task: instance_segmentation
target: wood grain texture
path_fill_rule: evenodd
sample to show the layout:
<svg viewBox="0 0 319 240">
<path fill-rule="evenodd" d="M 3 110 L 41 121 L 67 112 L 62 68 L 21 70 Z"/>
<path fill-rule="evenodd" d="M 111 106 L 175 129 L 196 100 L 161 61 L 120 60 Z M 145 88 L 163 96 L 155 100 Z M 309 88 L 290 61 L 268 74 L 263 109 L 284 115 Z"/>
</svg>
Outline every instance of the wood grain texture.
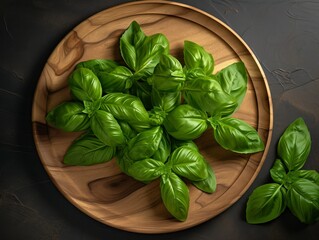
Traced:
<svg viewBox="0 0 319 240">
<path fill-rule="evenodd" d="M 128 231 L 147 233 L 162 233 L 182 230 L 204 222 L 222 212 L 239 199 L 251 184 L 260 170 L 267 154 L 272 134 L 273 116 L 271 99 L 269 90 L 265 76 L 255 56 L 249 48 L 236 33 L 220 21 L 204 12 L 186 5 L 163 1 L 140 1 L 117 6 L 99 13 L 89 18 L 73 29 L 58 45 L 49 58 L 40 77 L 35 93 L 32 116 L 34 137 L 39 156 L 46 170 L 57 187 L 69 201 L 91 217 L 108 225 Z M 206 194 L 190 185 L 190 209 L 188 219 L 184 222 L 179 222 L 170 216 L 161 201 L 158 180 L 146 186 L 121 173 L 115 161 L 87 167 L 71 166 L 65 166 L 62 162 L 63 156 L 74 138 L 78 137 L 79 133 L 65 133 L 46 125 L 45 116 L 54 106 L 71 98 L 67 84 L 67 78 L 77 63 L 85 60 L 102 58 L 120 60 L 118 44 L 119 38 L 123 32 L 134 19 L 139 23 L 146 34 L 164 33 L 170 42 L 171 53 L 181 59 L 184 39 L 193 41 L 201 45 L 214 56 L 216 66 L 215 72 L 234 62 L 241 60 L 245 63 L 249 76 L 248 91 L 241 106 L 234 115 L 246 121 L 257 129 L 264 142 L 266 147 L 264 152 L 251 155 L 235 154 L 220 148 L 212 139 L 212 133 L 208 131 L 200 138 L 196 140 L 201 152 L 212 166 L 216 174 L 218 184 L 216 192 L 212 194 Z"/>
</svg>

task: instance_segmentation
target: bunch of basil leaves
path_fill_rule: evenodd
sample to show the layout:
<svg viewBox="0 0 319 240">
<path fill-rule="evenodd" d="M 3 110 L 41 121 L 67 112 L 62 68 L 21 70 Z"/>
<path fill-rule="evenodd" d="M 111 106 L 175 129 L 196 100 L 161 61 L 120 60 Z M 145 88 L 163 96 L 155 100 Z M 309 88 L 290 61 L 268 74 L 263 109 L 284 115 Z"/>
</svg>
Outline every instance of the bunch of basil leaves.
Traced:
<svg viewBox="0 0 319 240">
<path fill-rule="evenodd" d="M 248 200 L 246 210 L 246 218 L 248 223 L 255 224 L 264 223 L 273 220 L 280 216 L 287 207 L 301 222 L 309 224 L 319 220 L 319 173 L 314 170 L 305 170 L 301 169 L 304 165 L 310 152 L 311 146 L 311 137 L 307 126 L 302 118 L 298 118 L 292 123 L 288 127 L 284 132 L 279 141 L 277 147 L 277 153 L 279 158 L 275 160 L 273 167 L 270 170 L 270 175 L 274 183 L 269 183 L 258 187 L 253 191 Z"/>
<path fill-rule="evenodd" d="M 133 21 L 120 38 L 120 52 L 125 64 L 124 66 L 113 60 L 103 59 L 94 59 L 78 63 L 68 80 L 69 87 L 73 100 L 58 105 L 48 113 L 46 119 L 49 125 L 67 131 L 85 131 L 82 135 L 71 144 L 64 157 L 64 163 L 70 165 L 91 165 L 105 162 L 115 158 L 122 172 L 146 184 L 159 178 L 162 199 L 165 206 L 176 219 L 183 221 L 187 218 L 189 206 L 189 192 L 187 184 L 192 184 L 204 192 L 211 193 L 216 190 L 216 178 L 212 168 L 199 151 L 193 140 L 199 137 L 209 128 L 213 129 L 213 137 L 224 148 L 239 153 L 252 153 L 264 150 L 264 145 L 255 129 L 243 121 L 231 116 L 241 104 L 247 89 L 247 74 L 243 62 L 234 63 L 214 74 L 214 59 L 202 46 L 190 41 L 184 41 L 184 67 L 176 58 L 169 54 L 169 42 L 162 33 L 146 36 L 138 23 Z"/>
</svg>

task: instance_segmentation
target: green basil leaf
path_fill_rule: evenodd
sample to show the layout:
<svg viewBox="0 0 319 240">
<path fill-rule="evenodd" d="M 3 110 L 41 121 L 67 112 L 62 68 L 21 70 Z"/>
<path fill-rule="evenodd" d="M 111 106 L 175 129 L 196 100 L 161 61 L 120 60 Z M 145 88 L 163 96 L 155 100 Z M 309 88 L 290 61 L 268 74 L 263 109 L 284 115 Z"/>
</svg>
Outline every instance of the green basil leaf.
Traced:
<svg viewBox="0 0 319 240">
<path fill-rule="evenodd" d="M 99 72 L 97 75 L 101 83 L 102 88 L 104 93 L 121 92 L 125 92 L 131 87 L 133 83 L 133 78 L 132 80 L 133 73 L 127 68 L 123 66 L 117 66 L 117 67 L 112 70 L 113 71 L 105 72 Z"/>
<path fill-rule="evenodd" d="M 164 123 L 165 128 L 169 134 L 177 139 L 182 140 L 190 140 L 195 139 L 202 135 L 202 134 L 207 128 L 207 117 L 206 113 L 189 105 L 181 105 L 177 107 L 166 116 Z"/>
<path fill-rule="evenodd" d="M 164 163 L 153 159 L 148 158 L 150 159 L 146 159 L 138 161 L 132 164 L 128 170 L 129 174 L 135 179 L 139 181 L 145 182 L 149 182 L 155 180 L 166 172 Z"/>
<path fill-rule="evenodd" d="M 138 97 L 129 94 L 119 93 L 109 93 L 103 97 L 101 105 L 101 109 L 111 113 L 116 119 L 122 120 L 130 122 L 130 121 L 139 122 L 148 122 L 149 118 L 148 113 L 144 107 L 143 104 Z"/>
<path fill-rule="evenodd" d="M 72 144 L 68 149 L 64 157 L 64 164 L 71 165 L 76 165 L 85 166 L 97 164 L 106 162 L 111 160 L 115 154 L 116 148 L 106 145 L 96 137 L 92 134 L 86 134 L 86 135 L 76 140 Z"/>
<path fill-rule="evenodd" d="M 258 152 L 264 150 L 264 144 L 261 139 L 257 131 L 253 127 L 241 120 L 233 118 L 227 117 L 226 118 L 214 119 L 212 124 L 214 135 L 215 140 L 224 148 L 231 151 L 239 153 L 243 153 L 245 154 Z"/>
<path fill-rule="evenodd" d="M 116 146 L 124 143 L 125 142 L 125 138 L 121 129 L 117 121 L 113 116 L 112 114 L 102 110 L 98 110 L 91 118 L 91 128 L 93 132 L 101 141 L 107 145 L 112 146 Z"/>
<path fill-rule="evenodd" d="M 142 132 L 138 134 L 128 142 L 128 156 L 134 161 L 150 158 L 157 150 L 160 142 L 162 138 L 163 132 L 162 128 L 158 126 Z"/>
<path fill-rule="evenodd" d="M 87 68 L 91 70 L 96 76 L 101 72 L 110 72 L 118 66 L 118 63 L 112 60 L 104 59 L 93 59 L 85 61 L 84 61 L 77 64 L 76 67 L 77 68 Z"/>
<path fill-rule="evenodd" d="M 192 69 L 196 68 L 203 69 L 206 75 L 211 75 L 214 69 L 214 61 L 213 56 L 209 53 L 201 46 L 193 42 L 189 41 L 184 41 L 184 59 L 187 69 Z"/>
<path fill-rule="evenodd" d="M 238 105 L 234 98 L 229 94 L 224 91 L 216 79 L 210 78 L 212 79 L 194 79 L 191 81 L 186 81 L 183 90 L 184 90 L 183 95 L 187 103 L 194 107 L 202 110 L 209 113 L 211 116 L 218 117 L 223 117 L 231 115 L 236 109 Z"/>
<path fill-rule="evenodd" d="M 80 131 L 88 129 L 90 125 L 90 120 L 87 114 L 83 113 L 84 109 L 84 107 L 82 103 L 78 102 L 64 102 L 53 109 L 47 114 L 46 119 L 49 125 L 62 130 L 68 132 Z"/>
<path fill-rule="evenodd" d="M 132 128 L 127 122 L 122 121 L 118 121 L 118 123 L 120 126 L 123 133 L 123 134 L 127 140 L 129 140 L 137 135 L 137 132 L 133 129 Z"/>
<path fill-rule="evenodd" d="M 286 199 L 289 197 L 286 197 L 286 190 L 280 185 L 276 183 L 270 183 L 258 187 L 253 191 L 248 200 L 246 210 L 246 219 L 248 223 L 253 224 L 258 224 L 268 222 L 280 216 L 286 207 Z"/>
<path fill-rule="evenodd" d="M 272 179 L 276 182 L 280 184 L 284 183 L 286 176 L 286 171 L 284 165 L 280 159 L 276 159 L 273 166 L 270 170 L 270 174 Z"/>
<path fill-rule="evenodd" d="M 208 175 L 208 177 L 203 180 L 197 181 L 192 181 L 192 184 L 202 191 L 206 192 L 207 193 L 212 193 L 216 191 L 217 183 L 215 174 L 212 168 L 208 162 L 206 160 L 206 167 Z"/>
<path fill-rule="evenodd" d="M 159 62 L 155 67 L 153 75 L 149 78 L 148 77 L 148 82 L 156 89 L 160 91 L 162 91 L 175 92 L 180 90 L 185 80 L 185 77 L 182 65 L 180 63 L 176 58 L 170 55 L 162 55 Z"/>
<path fill-rule="evenodd" d="M 166 208 L 174 217 L 180 221 L 184 221 L 187 219 L 189 208 L 189 201 L 190 203 L 189 195 L 189 191 L 187 186 L 177 175 L 172 172 L 168 173 L 170 174 L 165 174 L 161 176 L 160 183 L 161 197 Z"/>
<path fill-rule="evenodd" d="M 160 108 L 158 107 L 154 107 L 149 113 L 150 124 L 155 126 L 159 126 L 163 124 L 163 122 L 166 117 L 167 113 Z"/>
<path fill-rule="evenodd" d="M 287 192 L 287 205 L 290 210 L 301 222 L 309 224 L 319 221 L 319 185 L 313 182 L 306 179 L 299 179 L 291 185 Z"/>
<path fill-rule="evenodd" d="M 207 168 L 205 160 L 203 156 L 197 151 L 192 148 L 190 148 L 182 146 L 178 148 L 172 153 L 168 163 L 171 167 L 171 170 L 177 174 L 178 175 L 186 178 L 192 181 L 198 181 L 206 179 L 208 176 Z"/>
<path fill-rule="evenodd" d="M 119 150 L 117 150 L 116 162 L 118 165 L 121 171 L 122 172 L 129 176 L 130 176 L 129 172 L 129 168 L 133 165 L 134 161 L 128 157 L 128 152 L 127 148 L 123 147 L 125 148 L 119 148 Z"/>
<path fill-rule="evenodd" d="M 152 91 L 151 96 L 151 100 L 154 107 L 158 107 L 167 113 L 171 111 L 175 108 L 181 104 L 181 93 L 180 91 L 174 92 L 163 92 L 156 90 L 158 89 L 153 88 Z"/>
<path fill-rule="evenodd" d="M 102 95 L 102 88 L 99 80 L 95 74 L 89 69 L 85 68 L 78 68 L 73 71 L 68 80 L 68 82 L 72 96 L 76 99 L 83 101 L 85 100 L 88 101 L 94 101 L 99 99 Z"/>
<path fill-rule="evenodd" d="M 152 156 L 152 158 L 158 161 L 165 162 L 166 162 L 171 153 L 171 144 L 169 136 L 168 136 L 164 131 L 160 142 L 159 143 L 158 148 Z"/>
<path fill-rule="evenodd" d="M 195 143 L 191 140 L 180 140 L 172 138 L 172 149 L 174 150 L 180 147 L 186 147 L 194 149 L 195 151 L 199 151 L 198 147 L 197 147 L 196 143 Z"/>
<path fill-rule="evenodd" d="M 303 119 L 299 118 L 292 122 L 284 132 L 279 141 L 277 147 L 277 152 L 279 156 L 282 160 L 288 169 L 289 170 L 297 170 L 302 168 L 305 163 L 310 152 L 311 146 L 311 139 L 309 131 Z"/>
<path fill-rule="evenodd" d="M 93 115 L 94 115 L 96 111 L 100 109 L 101 103 L 101 99 L 98 99 L 98 100 L 91 102 L 93 101 L 88 101 L 84 100 L 83 102 L 84 104 L 84 108 L 83 113 L 89 114 L 88 115 L 90 119 Z"/>
<path fill-rule="evenodd" d="M 294 182 L 299 180 L 300 179 L 305 179 L 310 181 L 318 185 L 319 187 L 319 173 L 315 170 L 297 170 L 295 171 L 291 171 L 288 173 L 290 181 L 290 183 L 294 183 Z"/>
<path fill-rule="evenodd" d="M 189 69 L 185 71 L 186 77 L 186 81 L 191 81 L 197 79 L 206 80 L 210 80 L 214 79 L 214 76 L 210 75 L 206 75 L 206 71 L 205 73 L 204 69 L 199 68 L 195 68 L 193 69 Z"/>
<path fill-rule="evenodd" d="M 224 91 L 236 99 L 238 106 L 240 105 L 246 93 L 247 87 L 247 75 L 245 66 L 243 62 L 238 62 L 230 65 L 218 72 L 215 76 Z"/>
</svg>

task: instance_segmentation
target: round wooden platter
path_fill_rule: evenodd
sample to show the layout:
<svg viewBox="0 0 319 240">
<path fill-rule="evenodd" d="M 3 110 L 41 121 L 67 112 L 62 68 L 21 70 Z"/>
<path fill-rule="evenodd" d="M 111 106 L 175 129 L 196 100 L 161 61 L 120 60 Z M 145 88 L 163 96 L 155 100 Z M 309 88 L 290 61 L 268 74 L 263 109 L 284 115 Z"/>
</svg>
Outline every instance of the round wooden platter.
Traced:
<svg viewBox="0 0 319 240">
<path fill-rule="evenodd" d="M 110 226 L 128 231 L 144 233 L 160 233 L 177 231 L 194 226 L 210 219 L 219 214 L 239 199 L 251 184 L 260 170 L 267 154 L 271 138 L 273 119 L 271 97 L 265 76 L 254 54 L 238 35 L 221 21 L 206 13 L 193 7 L 182 4 L 166 1 L 140 1 L 117 6 L 100 12 L 84 21 L 72 30 L 57 46 L 49 58 L 41 75 L 35 92 L 32 115 L 34 140 L 41 160 L 46 170 L 57 187 L 68 200 L 85 213 L 97 220 Z M 234 154 L 219 147 L 213 140 L 212 133 L 208 131 L 196 141 L 202 153 L 213 167 L 218 183 L 216 192 L 212 194 L 205 194 L 189 184 L 190 194 L 190 206 L 188 218 L 185 222 L 180 222 L 171 217 L 165 208 L 161 200 L 158 181 L 145 185 L 121 173 L 114 160 L 104 164 L 83 167 L 77 166 L 65 166 L 62 161 L 67 148 L 80 133 L 66 133 L 50 127 L 46 124 L 45 116 L 54 106 L 70 98 L 67 79 L 77 63 L 85 60 L 102 58 L 107 59 L 120 60 L 119 47 L 119 38 L 123 32 L 133 20 L 137 21 L 147 35 L 158 33 L 164 33 L 170 42 L 171 54 L 181 59 L 184 39 L 193 41 L 201 45 L 215 57 L 215 72 L 236 61 L 244 61 L 249 77 L 248 90 L 242 105 L 236 112 L 234 116 L 243 120 L 256 128 L 265 144 L 265 152 L 249 155 Z"/>
</svg>

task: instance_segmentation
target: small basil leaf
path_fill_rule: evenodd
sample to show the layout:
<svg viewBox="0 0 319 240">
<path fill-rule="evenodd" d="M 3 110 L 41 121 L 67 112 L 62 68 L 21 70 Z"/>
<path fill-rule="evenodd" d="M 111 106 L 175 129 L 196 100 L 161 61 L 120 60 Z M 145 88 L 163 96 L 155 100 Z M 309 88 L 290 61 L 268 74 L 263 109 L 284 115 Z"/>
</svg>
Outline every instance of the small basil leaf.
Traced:
<svg viewBox="0 0 319 240">
<path fill-rule="evenodd" d="M 195 139 L 202 135 L 202 134 L 207 128 L 207 123 L 206 121 L 207 117 L 206 113 L 189 105 L 181 105 L 177 107 L 166 116 L 164 123 L 165 128 L 169 134 L 177 139 L 182 140 L 190 140 Z"/>
<path fill-rule="evenodd" d="M 247 75 L 245 66 L 243 62 L 238 62 L 230 65 L 218 72 L 215 76 L 224 91 L 229 94 L 236 99 L 238 106 L 240 105 L 246 93 L 247 87 Z"/>
<path fill-rule="evenodd" d="M 126 92 L 132 86 L 133 82 L 132 76 L 133 76 L 132 72 L 127 68 L 123 66 L 117 66 L 116 68 L 109 72 L 99 72 L 97 75 L 101 83 L 102 88 L 104 93 L 121 92 Z"/>
<path fill-rule="evenodd" d="M 148 81 L 153 87 L 154 88 L 160 91 L 162 91 L 175 92 L 180 90 L 185 80 L 185 76 L 183 70 L 183 68 L 179 61 L 174 57 L 170 55 L 162 55 L 159 62 L 156 66 L 153 74 L 148 80 Z"/>
<path fill-rule="evenodd" d="M 278 143 L 277 149 L 277 153 L 284 163 L 289 170 L 297 170 L 302 168 L 305 163 L 310 152 L 311 146 L 311 139 L 309 131 L 303 119 L 299 118 L 292 122 L 284 132 L 280 139 Z"/>
<path fill-rule="evenodd" d="M 184 90 L 183 95 L 187 103 L 194 107 L 202 110 L 209 113 L 211 116 L 218 117 L 223 117 L 231 115 L 236 109 L 238 105 L 234 98 L 229 94 L 224 91 L 216 79 L 210 78 L 212 79 L 194 79 L 191 81 L 186 81 L 183 90 Z"/>
<path fill-rule="evenodd" d="M 217 183 L 215 174 L 212 168 L 208 162 L 206 160 L 206 170 L 207 168 L 208 177 L 203 180 L 197 181 L 192 181 L 192 184 L 202 191 L 206 192 L 207 193 L 212 193 L 216 191 Z"/>
<path fill-rule="evenodd" d="M 276 182 L 280 184 L 284 183 L 284 181 L 286 177 L 286 171 L 284 165 L 280 159 L 276 159 L 273 166 L 270 170 L 270 174 L 272 179 Z"/>
<path fill-rule="evenodd" d="M 256 130 L 251 126 L 243 121 L 235 118 L 225 117 L 227 118 L 214 119 L 212 124 L 214 135 L 215 140 L 224 148 L 231 151 L 239 153 L 243 153 L 245 154 L 258 152 L 264 150 L 264 145 Z"/>
<path fill-rule="evenodd" d="M 295 171 L 290 171 L 289 174 L 288 172 L 289 178 L 291 182 L 292 183 L 299 180 L 300 179 L 305 179 L 310 181 L 318 185 L 319 187 L 319 173 L 315 170 L 297 170 Z"/>
<path fill-rule="evenodd" d="M 89 114 L 87 115 L 91 118 L 97 110 L 99 110 L 101 105 L 101 101 L 100 100 L 102 99 L 100 99 L 96 101 L 91 102 L 93 101 L 87 101 L 85 100 L 83 101 L 85 109 L 84 108 L 83 113 Z"/>
<path fill-rule="evenodd" d="M 116 148 L 106 145 L 96 137 L 92 134 L 86 134 L 86 135 L 75 141 L 73 143 L 68 149 L 64 157 L 64 164 L 71 165 L 78 165 L 85 166 L 97 164 L 106 162 L 111 160 L 115 154 Z"/>
<path fill-rule="evenodd" d="M 81 100 L 92 101 L 98 100 L 102 95 L 102 88 L 99 80 L 95 74 L 89 69 L 85 68 L 78 68 L 73 71 L 68 80 L 68 82 L 70 89 L 71 93 L 75 99 Z"/>
<path fill-rule="evenodd" d="M 189 201 L 190 203 L 189 195 L 189 191 L 187 186 L 177 175 L 172 172 L 161 176 L 160 183 L 161 197 L 166 208 L 174 217 L 180 221 L 184 221 L 187 219 L 189 208 Z"/>
<path fill-rule="evenodd" d="M 87 68 L 94 72 L 95 75 L 97 76 L 99 72 L 110 72 L 118 66 L 118 63 L 112 60 L 102 59 L 92 59 L 90 60 L 84 61 L 77 64 L 76 67 L 77 68 Z"/>
<path fill-rule="evenodd" d="M 180 91 L 174 92 L 161 92 L 154 88 L 152 88 L 151 98 L 153 106 L 156 107 L 158 107 L 167 113 L 171 111 L 175 108 L 181 104 L 181 93 Z"/>
<path fill-rule="evenodd" d="M 149 113 L 150 123 L 151 125 L 158 126 L 163 124 L 163 122 L 167 115 L 167 113 L 160 108 L 158 107 L 154 107 Z"/>
<path fill-rule="evenodd" d="M 280 185 L 276 183 L 270 183 L 258 187 L 253 191 L 248 200 L 246 210 L 246 219 L 248 223 L 253 224 L 258 224 L 268 222 L 280 216 L 286 207 L 286 190 Z"/>
<path fill-rule="evenodd" d="M 152 158 L 158 161 L 165 162 L 166 162 L 171 153 L 171 144 L 169 136 L 168 136 L 164 131 L 160 142 L 159 143 L 157 151 L 152 155 Z"/>
<path fill-rule="evenodd" d="M 84 109 L 84 107 L 82 103 L 78 102 L 64 102 L 53 109 L 47 114 L 46 119 L 49 125 L 62 130 L 68 132 L 80 131 L 88 129 L 90 125 L 90 120 L 87 114 L 83 113 Z"/>
<path fill-rule="evenodd" d="M 142 132 L 138 134 L 128 142 L 128 156 L 134 161 L 150 158 L 157 150 L 160 142 L 162 138 L 163 132 L 162 128 L 158 126 Z"/>
<path fill-rule="evenodd" d="M 143 104 L 138 97 L 129 94 L 119 93 L 109 93 L 103 97 L 101 104 L 101 109 L 111 113 L 116 119 L 127 121 L 142 122 L 148 122 L 149 118 L 148 113 L 144 107 Z"/>
<path fill-rule="evenodd" d="M 172 171 L 176 173 L 178 175 L 186 178 L 192 181 L 198 181 L 206 179 L 208 176 L 207 168 L 205 160 L 203 156 L 197 151 L 192 148 L 188 148 L 188 147 L 183 146 L 178 148 L 172 153 L 168 163 L 171 167 Z"/>
<path fill-rule="evenodd" d="M 112 146 L 116 146 L 124 143 L 125 142 L 125 138 L 121 129 L 117 121 L 113 116 L 113 115 L 107 112 L 102 110 L 99 110 L 95 112 L 95 113 L 91 118 L 91 128 L 93 132 L 101 141 L 107 145 Z"/>
<path fill-rule="evenodd" d="M 150 159 L 146 159 L 138 161 L 132 164 L 128 170 L 129 174 L 135 179 L 139 181 L 145 182 L 149 182 L 154 180 L 156 179 L 165 173 L 165 166 L 162 162 L 152 159 L 148 158 Z"/>
<path fill-rule="evenodd" d="M 184 59 L 187 69 L 192 69 L 196 68 L 203 69 L 206 75 L 211 75 L 214 69 L 214 61 L 213 56 L 209 53 L 201 46 L 193 42 L 189 41 L 184 41 Z"/>
<path fill-rule="evenodd" d="M 291 185 L 287 192 L 287 205 L 290 210 L 301 222 L 309 224 L 319 221 L 319 185 L 306 179 L 299 179 Z"/>
</svg>

